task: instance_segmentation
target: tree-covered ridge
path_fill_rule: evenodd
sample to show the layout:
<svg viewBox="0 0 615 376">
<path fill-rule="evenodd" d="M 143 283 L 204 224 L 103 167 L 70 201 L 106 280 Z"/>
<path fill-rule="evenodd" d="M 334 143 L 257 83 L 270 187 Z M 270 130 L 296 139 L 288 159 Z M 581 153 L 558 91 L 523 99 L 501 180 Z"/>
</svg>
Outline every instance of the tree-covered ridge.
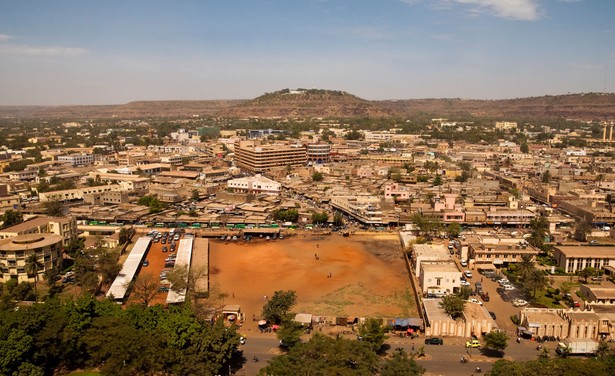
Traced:
<svg viewBox="0 0 615 376">
<path fill-rule="evenodd" d="M 54 298 L 42 304 L 14 309 L 5 303 L 4 309 L 0 311 L 0 375 L 52 375 L 64 371 L 86 367 L 98 367 L 104 375 L 144 375 L 148 374 L 173 375 L 214 375 L 227 366 L 240 341 L 234 326 L 226 327 L 221 319 L 212 324 L 197 317 L 189 307 L 172 307 L 168 309 L 158 306 L 144 308 L 134 305 L 124 309 L 109 300 L 99 301 L 89 295 L 78 299 L 62 302 Z"/>
</svg>

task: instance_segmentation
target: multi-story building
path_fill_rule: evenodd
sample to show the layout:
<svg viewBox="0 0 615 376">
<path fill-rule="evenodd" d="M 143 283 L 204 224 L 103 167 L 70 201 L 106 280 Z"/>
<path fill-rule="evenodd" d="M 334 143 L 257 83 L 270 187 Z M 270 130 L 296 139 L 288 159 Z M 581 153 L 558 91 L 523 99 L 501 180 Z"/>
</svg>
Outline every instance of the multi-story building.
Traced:
<svg viewBox="0 0 615 376">
<path fill-rule="evenodd" d="M 254 176 L 240 178 L 229 180 L 227 183 L 227 187 L 231 190 L 237 193 L 263 194 L 278 195 L 280 191 L 281 184 L 258 174 Z"/>
<path fill-rule="evenodd" d="M 94 155 L 90 154 L 80 153 L 82 154 L 73 154 L 61 156 L 58 156 L 57 159 L 60 162 L 68 163 L 72 166 L 78 166 L 89 165 L 94 163 Z"/>
<path fill-rule="evenodd" d="M 243 170 L 255 173 L 265 172 L 275 167 L 296 166 L 300 166 L 306 164 L 307 160 L 307 151 L 306 146 L 302 145 L 282 144 L 263 144 L 258 141 L 240 141 L 235 144 L 235 163 Z"/>
<path fill-rule="evenodd" d="M 65 246 L 77 238 L 77 227 L 75 219 L 70 217 L 64 218 L 56 217 L 40 216 L 10 227 L 4 229 L 0 231 L 0 239 L 4 239 L 27 234 L 39 234 L 52 233 L 58 235 L 62 238 L 62 244 Z"/>
<path fill-rule="evenodd" d="M 414 272 L 416 276 L 420 276 L 421 268 L 424 263 L 442 262 L 449 262 L 453 260 L 448 250 L 442 244 L 412 244 L 412 260 Z"/>
<path fill-rule="evenodd" d="M 26 234 L 0 240 L 0 280 L 5 282 L 11 279 L 15 279 L 19 282 L 35 280 L 35 276 L 27 274 L 27 259 L 32 255 L 36 255 L 37 259 L 41 266 L 37 273 L 41 275 L 46 271 L 53 268 L 59 268 L 62 260 L 62 239 L 60 235 L 46 233 L 42 234 Z"/>
<path fill-rule="evenodd" d="M 117 184 L 111 184 L 109 185 L 99 186 L 65 190 L 58 191 L 44 192 L 39 192 L 39 198 L 40 202 L 57 201 L 62 202 L 76 200 L 83 200 L 84 196 L 88 194 L 97 194 L 105 192 L 118 191 L 122 191 L 125 189 L 123 187 Z"/>
<path fill-rule="evenodd" d="M 307 155 L 308 161 L 318 163 L 325 163 L 330 162 L 331 158 L 331 145 L 326 143 L 316 143 L 312 144 L 307 144 Z"/>
<path fill-rule="evenodd" d="M 424 262 L 420 264 L 420 270 L 418 278 L 423 294 L 433 294 L 439 296 L 446 295 L 458 292 L 461 286 L 461 272 L 453 261 L 440 262 Z"/>
<path fill-rule="evenodd" d="M 383 222 L 382 213 L 380 205 L 380 200 L 378 197 L 368 196 L 333 196 L 331 199 L 331 206 L 351 216 L 359 221 L 359 222 L 367 224 L 382 224 Z"/>
</svg>

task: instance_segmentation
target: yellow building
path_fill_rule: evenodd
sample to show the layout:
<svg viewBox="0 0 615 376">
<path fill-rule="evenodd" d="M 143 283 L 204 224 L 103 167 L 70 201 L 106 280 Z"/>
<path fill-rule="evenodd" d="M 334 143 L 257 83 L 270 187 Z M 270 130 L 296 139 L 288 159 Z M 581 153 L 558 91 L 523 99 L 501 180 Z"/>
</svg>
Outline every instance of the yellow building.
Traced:
<svg viewBox="0 0 615 376">
<path fill-rule="evenodd" d="M 38 273 L 40 277 L 47 270 L 60 267 L 62 259 L 62 239 L 59 235 L 53 234 L 26 234 L 0 240 L 0 281 L 6 282 L 11 279 L 15 279 L 19 282 L 26 281 L 34 281 L 34 276 L 29 276 L 27 272 L 27 259 L 32 255 L 36 255 L 37 261 L 41 264 Z"/>
</svg>

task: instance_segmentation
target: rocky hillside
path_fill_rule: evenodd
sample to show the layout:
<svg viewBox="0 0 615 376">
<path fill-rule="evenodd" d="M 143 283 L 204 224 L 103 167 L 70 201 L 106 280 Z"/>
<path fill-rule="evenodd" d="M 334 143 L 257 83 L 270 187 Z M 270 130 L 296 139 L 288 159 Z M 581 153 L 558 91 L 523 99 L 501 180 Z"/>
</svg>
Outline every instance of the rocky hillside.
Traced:
<svg viewBox="0 0 615 376">
<path fill-rule="evenodd" d="M 279 91 L 265 94 L 252 100 L 244 102 L 239 105 L 220 111 L 219 116 L 245 117 L 254 116 L 271 118 L 272 117 L 292 118 L 339 117 L 349 118 L 358 117 L 381 117 L 391 115 L 384 108 L 376 103 L 368 101 L 342 91 L 311 89 L 299 89 L 295 90 L 286 89 Z"/>
<path fill-rule="evenodd" d="M 558 118 L 588 120 L 615 120 L 615 94 L 588 93 L 499 100 L 429 99 L 369 101 L 342 91 L 313 89 L 283 90 L 265 94 L 252 100 L 167 101 L 142 101 L 119 105 L 95 106 L 56 106 L 52 107 L 38 106 L 0 106 L 0 117 L 37 118 L 63 118 L 68 119 L 101 118 L 186 117 L 195 115 L 228 117 L 307 118 L 407 117 L 417 114 L 426 114 L 436 117 L 462 115 L 471 115 L 504 118 Z"/>
</svg>

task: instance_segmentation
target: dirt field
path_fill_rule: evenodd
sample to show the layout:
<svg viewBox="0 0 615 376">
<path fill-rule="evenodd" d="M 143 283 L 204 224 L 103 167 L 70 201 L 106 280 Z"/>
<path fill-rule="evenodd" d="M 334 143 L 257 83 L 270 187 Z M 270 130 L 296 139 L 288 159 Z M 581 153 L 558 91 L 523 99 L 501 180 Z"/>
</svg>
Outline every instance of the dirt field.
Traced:
<svg viewBox="0 0 615 376">
<path fill-rule="evenodd" d="M 347 238 L 336 235 L 321 237 L 305 236 L 273 241 L 257 239 L 249 243 L 214 240 L 210 245 L 210 286 L 214 292 L 227 294 L 224 304 L 240 304 L 247 320 L 251 321 L 252 315 L 259 317 L 264 301 L 264 296 L 272 297 L 274 290 L 296 290 L 299 301 L 293 311 L 311 313 L 317 315 L 359 317 L 417 317 L 411 289 L 401 255 L 399 241 L 395 234 L 368 237 L 358 236 Z"/>
</svg>

